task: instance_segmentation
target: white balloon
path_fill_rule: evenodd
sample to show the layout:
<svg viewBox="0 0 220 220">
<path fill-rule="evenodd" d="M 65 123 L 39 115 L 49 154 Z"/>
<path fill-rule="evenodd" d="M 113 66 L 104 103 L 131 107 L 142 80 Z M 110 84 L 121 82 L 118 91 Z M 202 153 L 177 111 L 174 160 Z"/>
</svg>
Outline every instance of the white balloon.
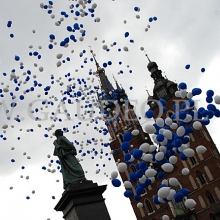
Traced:
<svg viewBox="0 0 220 220">
<path fill-rule="evenodd" d="M 160 152 L 166 153 L 166 149 L 167 150 L 165 146 L 160 146 Z"/>
<path fill-rule="evenodd" d="M 172 126 L 172 122 L 173 122 L 171 118 L 169 117 L 168 116 L 165 120 L 166 125 L 170 126 L 171 124 Z"/>
<path fill-rule="evenodd" d="M 193 157 L 195 153 L 193 149 L 189 148 L 186 149 L 182 152 L 188 157 Z"/>
<path fill-rule="evenodd" d="M 105 50 L 108 48 L 107 45 L 103 45 L 102 48 Z"/>
<path fill-rule="evenodd" d="M 92 7 L 94 10 L 97 6 L 97 4 L 95 3 L 94 4 L 93 2 Z"/>
<path fill-rule="evenodd" d="M 116 179 L 118 176 L 118 172 L 117 171 L 113 171 L 111 174 L 111 178 L 114 179 Z"/>
<path fill-rule="evenodd" d="M 172 140 L 172 132 L 169 130 L 165 130 L 163 133 L 163 134 L 167 139 Z"/>
<path fill-rule="evenodd" d="M 145 175 L 148 177 L 154 177 L 157 173 L 157 171 L 153 169 L 149 168 L 145 171 Z"/>
<path fill-rule="evenodd" d="M 178 186 L 179 184 L 178 180 L 175 178 L 170 178 L 169 180 L 169 184 L 172 186 Z"/>
<path fill-rule="evenodd" d="M 187 123 L 191 121 L 192 120 L 192 116 L 188 114 L 187 114 L 185 119 L 183 121 Z"/>
<path fill-rule="evenodd" d="M 155 177 L 149 177 L 151 178 L 147 178 L 151 180 L 151 183 L 154 183 L 155 181 Z"/>
<path fill-rule="evenodd" d="M 182 137 L 185 133 L 185 128 L 182 126 L 180 126 L 177 130 L 176 132 L 178 136 Z"/>
<path fill-rule="evenodd" d="M 133 157 L 133 156 L 132 154 L 130 160 L 127 161 L 132 162 L 136 159 Z"/>
<path fill-rule="evenodd" d="M 220 104 L 220 96 L 218 95 L 217 94 L 214 98 L 214 100 L 216 104 Z"/>
<path fill-rule="evenodd" d="M 197 147 L 196 146 L 196 151 L 198 154 L 202 154 L 208 149 L 202 145 L 201 145 Z"/>
<path fill-rule="evenodd" d="M 154 145 L 150 145 L 149 153 L 150 152 L 152 152 L 156 150 L 157 148 L 158 147 Z"/>
<path fill-rule="evenodd" d="M 124 51 L 128 52 L 126 51 L 128 51 L 128 47 L 124 46 L 126 47 L 123 47 Z"/>
<path fill-rule="evenodd" d="M 146 177 L 144 174 L 140 179 L 139 177 L 139 181 L 143 184 L 145 183 L 147 178 Z"/>
<path fill-rule="evenodd" d="M 159 189 L 158 192 L 158 196 L 161 198 L 165 198 L 169 195 L 170 191 L 170 187 L 163 187 Z"/>
<path fill-rule="evenodd" d="M 161 183 L 166 185 L 167 187 L 168 185 L 168 180 L 166 179 L 164 179 Z"/>
<path fill-rule="evenodd" d="M 60 61 L 57 62 L 57 67 L 60 67 L 62 64 L 62 62 Z"/>
<path fill-rule="evenodd" d="M 196 204 L 195 200 L 191 199 L 187 199 L 184 204 L 185 204 L 186 207 L 191 209 L 192 208 L 196 205 Z"/>
<path fill-rule="evenodd" d="M 175 129 L 179 126 L 175 123 L 172 123 L 170 126 L 171 129 Z"/>
<path fill-rule="evenodd" d="M 173 199 L 175 194 L 176 194 L 176 191 L 174 189 L 170 189 L 170 192 L 168 196 L 167 197 L 168 200 L 172 200 Z"/>
<path fill-rule="evenodd" d="M 187 93 L 187 98 L 190 99 L 193 97 L 192 93 L 190 92 Z"/>
<path fill-rule="evenodd" d="M 181 172 L 183 175 L 188 175 L 190 172 L 188 168 L 183 168 Z"/>
<path fill-rule="evenodd" d="M 163 215 L 162 218 L 162 220 L 170 220 L 170 219 L 168 215 Z"/>
<path fill-rule="evenodd" d="M 161 145 L 166 145 L 168 141 L 167 138 L 164 138 L 163 142 L 160 142 Z"/>
<path fill-rule="evenodd" d="M 130 181 L 125 181 L 124 184 L 125 188 L 132 188 L 132 185 Z"/>
<path fill-rule="evenodd" d="M 196 130 L 200 130 L 202 127 L 202 126 L 201 122 L 197 121 L 196 120 L 193 124 L 193 128 Z"/>
<path fill-rule="evenodd" d="M 165 201 L 160 197 L 158 197 L 158 201 L 161 203 L 165 203 Z"/>
<path fill-rule="evenodd" d="M 61 59 L 63 55 L 64 54 L 57 54 L 56 58 L 59 59 Z"/>
<path fill-rule="evenodd" d="M 163 127 L 164 125 L 164 120 L 162 118 L 158 118 L 156 119 L 156 123 L 159 127 Z"/>
<path fill-rule="evenodd" d="M 95 20 L 96 22 L 100 22 L 100 18 L 98 16 Z"/>
<path fill-rule="evenodd" d="M 3 129 L 7 129 L 8 127 L 7 123 L 6 125 L 5 123 L 2 127 Z"/>
<path fill-rule="evenodd" d="M 159 152 L 155 155 L 155 159 L 159 161 L 163 159 L 164 157 L 164 153 L 163 152 Z"/>
<path fill-rule="evenodd" d="M 127 166 L 126 163 L 122 162 L 120 163 L 119 163 L 117 167 L 120 173 L 121 172 L 125 172 L 127 170 Z"/>
<path fill-rule="evenodd" d="M 176 156 L 172 156 L 169 158 L 169 162 L 172 164 L 176 164 L 178 159 L 177 158 Z"/>
<path fill-rule="evenodd" d="M 176 97 L 180 97 L 180 91 L 176 91 L 175 94 Z"/>
<path fill-rule="evenodd" d="M 143 206 L 143 203 L 139 202 L 138 204 L 137 202 L 137 207 L 140 208 L 144 207 Z"/>
<path fill-rule="evenodd" d="M 39 67 L 39 71 L 41 72 L 45 69 L 42 67 L 43 66 Z"/>
<path fill-rule="evenodd" d="M 145 127 L 145 131 L 150 134 L 152 134 L 156 132 L 156 130 L 154 126 L 150 124 L 147 124 Z"/>
<path fill-rule="evenodd" d="M 166 172 L 172 172 L 174 168 L 174 166 L 173 165 L 169 163 L 166 163 L 162 165 L 161 168 Z"/>
<path fill-rule="evenodd" d="M 151 146 L 147 143 L 144 143 L 140 145 L 139 149 L 143 151 L 145 153 L 147 153 L 149 151 L 150 147 Z"/>
<path fill-rule="evenodd" d="M 187 93 L 186 90 L 181 90 L 180 92 L 180 96 L 182 99 L 186 97 Z"/>
<path fill-rule="evenodd" d="M 183 144 L 177 149 L 181 152 L 183 152 L 186 148 L 187 150 L 188 146 L 184 144 Z"/>
<path fill-rule="evenodd" d="M 131 132 L 133 136 L 137 136 L 139 134 L 139 130 L 136 129 Z"/>
<path fill-rule="evenodd" d="M 143 158 L 144 161 L 148 162 L 152 161 L 153 157 L 152 154 L 145 154 Z"/>
</svg>

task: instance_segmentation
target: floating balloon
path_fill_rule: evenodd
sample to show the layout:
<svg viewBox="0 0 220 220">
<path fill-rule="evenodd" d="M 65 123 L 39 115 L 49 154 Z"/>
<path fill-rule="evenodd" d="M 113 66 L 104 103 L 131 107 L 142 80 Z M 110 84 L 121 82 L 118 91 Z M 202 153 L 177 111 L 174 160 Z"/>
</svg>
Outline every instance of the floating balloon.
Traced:
<svg viewBox="0 0 220 220">
<path fill-rule="evenodd" d="M 151 146 L 147 143 L 144 143 L 140 145 L 139 149 L 143 151 L 145 153 L 147 153 L 149 151 L 150 147 Z"/>
<path fill-rule="evenodd" d="M 114 179 L 116 179 L 118 176 L 118 172 L 117 171 L 113 171 L 111 174 L 111 178 Z"/>
<path fill-rule="evenodd" d="M 136 129 L 131 132 L 131 133 L 133 136 L 137 136 L 139 134 L 139 130 Z"/>
<path fill-rule="evenodd" d="M 125 181 L 124 184 L 125 188 L 132 188 L 132 185 L 130 181 Z"/>
<path fill-rule="evenodd" d="M 150 134 L 152 134 L 156 132 L 156 130 L 154 126 L 149 124 L 148 123 L 145 127 L 145 131 Z"/>
<path fill-rule="evenodd" d="M 113 179 L 112 181 L 112 185 L 115 187 L 120 187 L 121 183 L 121 181 L 117 179 Z"/>
<path fill-rule="evenodd" d="M 190 172 L 188 168 L 183 168 L 181 172 L 183 175 L 188 175 Z"/>
<path fill-rule="evenodd" d="M 173 165 L 169 163 L 166 163 L 162 165 L 161 168 L 166 172 L 172 172 L 174 168 L 174 166 Z"/>
<path fill-rule="evenodd" d="M 127 165 L 124 163 L 122 162 L 118 164 L 118 168 L 119 172 L 125 172 L 127 169 Z"/>
<path fill-rule="evenodd" d="M 203 154 L 207 149 L 207 148 L 201 145 L 197 147 L 196 148 L 196 152 L 199 154 Z"/>
<path fill-rule="evenodd" d="M 191 209 L 195 207 L 196 203 L 193 199 L 187 199 L 184 203 L 187 208 Z"/>
<path fill-rule="evenodd" d="M 170 187 L 163 187 L 159 189 L 158 192 L 158 196 L 161 198 L 165 198 L 169 195 L 170 191 Z"/>
<path fill-rule="evenodd" d="M 172 186 L 178 186 L 179 184 L 178 180 L 175 178 L 170 178 L 169 180 L 169 184 Z"/>
</svg>

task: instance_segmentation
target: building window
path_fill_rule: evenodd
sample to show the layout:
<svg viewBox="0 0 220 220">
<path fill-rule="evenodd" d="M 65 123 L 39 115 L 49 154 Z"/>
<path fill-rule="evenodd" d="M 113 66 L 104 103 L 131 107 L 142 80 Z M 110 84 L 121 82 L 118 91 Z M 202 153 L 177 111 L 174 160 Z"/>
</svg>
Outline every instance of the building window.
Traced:
<svg viewBox="0 0 220 220">
<path fill-rule="evenodd" d="M 124 142 L 122 134 L 119 134 L 119 142 L 122 143 Z"/>
<path fill-rule="evenodd" d="M 148 213 L 153 213 L 154 211 L 150 202 L 147 198 L 145 201 L 145 202 Z"/>
<path fill-rule="evenodd" d="M 132 164 L 130 167 L 133 173 L 134 171 L 134 174 L 137 170 L 136 167 Z"/>
<path fill-rule="evenodd" d="M 211 191 L 207 191 L 206 194 L 207 197 L 210 205 L 215 203 L 215 202 L 214 198 L 210 192 Z"/>
<path fill-rule="evenodd" d="M 175 92 L 173 88 L 171 86 L 169 90 L 171 94 Z"/>
<path fill-rule="evenodd" d="M 197 162 L 195 158 L 196 157 L 191 157 L 189 158 L 192 164 L 193 165 L 197 164 Z"/>
<path fill-rule="evenodd" d="M 210 214 L 209 217 L 210 220 L 216 220 L 215 216 L 212 214 Z"/>
<path fill-rule="evenodd" d="M 203 174 L 199 171 L 196 172 L 196 173 L 198 177 L 201 184 L 202 185 L 206 184 L 205 178 L 204 178 Z"/>
<path fill-rule="evenodd" d="M 167 94 L 165 89 L 163 88 L 161 89 L 157 92 L 158 97 L 160 98 L 164 98 Z"/>
</svg>

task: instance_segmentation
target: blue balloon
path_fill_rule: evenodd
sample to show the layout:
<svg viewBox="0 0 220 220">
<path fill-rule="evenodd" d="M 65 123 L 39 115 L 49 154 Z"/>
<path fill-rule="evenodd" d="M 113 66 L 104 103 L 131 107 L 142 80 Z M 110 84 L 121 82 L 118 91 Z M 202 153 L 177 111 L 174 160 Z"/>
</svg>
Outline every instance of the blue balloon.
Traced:
<svg viewBox="0 0 220 220">
<path fill-rule="evenodd" d="M 214 114 L 216 117 L 220 117 L 220 112 L 217 108 L 215 112 L 214 113 Z"/>
<path fill-rule="evenodd" d="M 146 162 L 145 161 L 141 161 L 139 164 L 140 169 L 144 169 L 146 166 Z"/>
<path fill-rule="evenodd" d="M 55 38 L 55 35 L 54 34 L 50 34 L 49 38 L 52 40 L 56 39 Z"/>
<path fill-rule="evenodd" d="M 112 185 L 115 187 L 119 187 L 121 185 L 121 181 L 118 179 L 113 179 L 112 181 Z"/>
<path fill-rule="evenodd" d="M 143 172 L 140 170 L 139 170 L 135 173 L 138 178 L 141 178 L 143 176 Z"/>
<path fill-rule="evenodd" d="M 131 155 L 128 153 L 124 155 L 124 160 L 127 161 L 131 159 Z"/>
<path fill-rule="evenodd" d="M 174 198 L 175 202 L 179 203 L 180 202 L 182 201 L 184 197 L 182 193 L 178 192 L 174 195 Z"/>
<path fill-rule="evenodd" d="M 206 93 L 206 94 L 208 97 L 212 97 L 214 95 L 214 91 L 212 90 L 208 90 Z"/>
<path fill-rule="evenodd" d="M 160 205 L 160 203 L 158 199 L 158 196 L 155 196 L 153 197 L 153 201 L 156 205 Z"/>
<path fill-rule="evenodd" d="M 154 112 L 152 110 L 148 110 L 145 114 L 146 117 L 148 118 L 152 118 L 154 116 Z"/>
<path fill-rule="evenodd" d="M 129 32 L 125 32 L 124 36 L 127 37 L 129 36 Z"/>
<path fill-rule="evenodd" d="M 129 198 L 133 196 L 133 192 L 129 190 L 127 190 L 124 192 L 124 196 L 127 198 Z"/>
<path fill-rule="evenodd" d="M 159 134 L 156 136 L 156 140 L 159 142 L 163 142 L 165 137 L 164 136 L 163 134 Z"/>
<path fill-rule="evenodd" d="M 131 181 L 136 182 L 137 181 L 137 177 L 135 173 L 133 172 L 132 171 L 129 175 Z"/>
<path fill-rule="evenodd" d="M 201 68 L 201 72 L 205 72 L 205 68 Z"/>
<path fill-rule="evenodd" d="M 139 195 L 143 194 L 144 190 L 144 188 L 140 186 L 138 186 L 135 190 L 137 194 L 138 195 Z"/>
<path fill-rule="evenodd" d="M 182 152 L 180 155 L 180 159 L 184 161 L 188 159 L 188 157 Z"/>
<path fill-rule="evenodd" d="M 78 91 L 77 94 L 77 96 L 81 96 L 82 95 L 81 91 Z"/>
<path fill-rule="evenodd" d="M 178 85 L 179 88 L 183 90 L 186 89 L 187 89 L 187 87 L 186 83 L 182 82 Z"/>
<path fill-rule="evenodd" d="M 185 67 L 185 69 L 189 69 L 190 68 L 190 64 L 187 64 Z"/>
<path fill-rule="evenodd" d="M 129 150 L 130 146 L 131 145 L 127 142 L 123 142 L 121 145 L 121 149 L 126 152 L 127 151 Z"/>
<path fill-rule="evenodd" d="M 166 101 L 164 99 L 160 99 L 159 101 L 164 107 L 166 105 Z"/>
<path fill-rule="evenodd" d="M 123 140 L 128 142 L 131 141 L 132 137 L 132 136 L 131 132 L 125 132 L 123 136 Z"/>
<path fill-rule="evenodd" d="M 17 61 L 21 60 L 20 59 L 20 57 L 16 55 L 15 54 L 15 58 L 13 58 Z"/>
<path fill-rule="evenodd" d="M 165 175 L 164 172 L 159 172 L 157 175 L 158 179 L 163 179 Z"/>
<path fill-rule="evenodd" d="M 19 99 L 20 97 L 20 100 L 22 100 L 24 99 L 24 95 L 20 95 Z"/>
<path fill-rule="evenodd" d="M 181 188 L 178 192 L 179 192 L 183 194 L 183 196 L 187 196 L 191 193 L 190 192 L 189 190 L 185 188 Z"/>
<path fill-rule="evenodd" d="M 141 196 L 139 195 L 135 195 L 134 197 L 135 201 L 139 201 L 141 198 Z"/>
<path fill-rule="evenodd" d="M 208 96 L 207 98 L 206 96 L 206 101 L 207 103 L 211 103 L 213 100 L 214 99 L 210 96 Z"/>
<path fill-rule="evenodd" d="M 208 104 L 207 107 L 208 110 L 212 111 L 216 111 L 216 109 L 215 105 L 211 104 Z"/>
<path fill-rule="evenodd" d="M 179 114 L 179 118 L 183 120 L 186 118 L 186 112 L 184 111 L 180 111 Z"/>
<path fill-rule="evenodd" d="M 157 19 L 157 17 L 153 17 L 153 20 L 156 21 Z"/>
<path fill-rule="evenodd" d="M 153 20 L 153 18 L 151 16 L 149 19 L 149 22 L 152 22 Z"/>
<path fill-rule="evenodd" d="M 142 157 L 143 151 L 137 149 L 133 151 L 132 154 L 135 159 L 140 159 Z"/>
</svg>

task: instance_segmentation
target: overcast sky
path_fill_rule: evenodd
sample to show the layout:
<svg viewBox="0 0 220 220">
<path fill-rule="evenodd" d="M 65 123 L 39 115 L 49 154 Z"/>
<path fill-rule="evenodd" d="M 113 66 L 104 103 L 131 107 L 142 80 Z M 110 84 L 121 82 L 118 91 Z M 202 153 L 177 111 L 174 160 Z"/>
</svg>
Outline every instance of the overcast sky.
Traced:
<svg viewBox="0 0 220 220">
<path fill-rule="evenodd" d="M 51 120 L 51 112 L 56 112 L 62 98 L 62 93 L 70 83 L 76 83 L 76 92 L 80 90 L 77 78 L 84 78 L 88 87 L 99 85 L 96 77 L 88 74 L 90 70 L 95 71 L 95 65 L 90 60 L 89 45 L 93 50 L 101 67 L 104 62 L 112 61 L 112 65 L 106 68 L 106 74 L 114 86 L 113 74 L 126 91 L 132 103 L 136 103 L 135 107 L 138 115 L 142 117 L 141 124 L 146 121 L 143 115 L 147 109 L 146 102 L 147 96 L 146 87 L 152 95 L 153 82 L 147 69 L 147 61 L 144 51 L 139 48 L 143 47 L 152 61 L 156 61 L 159 67 L 169 79 L 178 83 L 187 82 L 189 92 L 195 87 L 201 88 L 204 92 L 198 98 L 200 106 L 205 106 L 205 92 L 209 89 L 213 89 L 216 95 L 220 95 L 219 84 L 220 54 L 220 43 L 219 39 L 220 27 L 220 2 L 213 0 L 176 1 L 172 0 L 162 1 L 145 1 L 120 0 L 114 1 L 106 0 L 91 1 L 97 4 L 94 19 L 90 15 L 75 20 L 75 15 L 70 13 L 69 5 L 78 1 L 54 1 L 52 12 L 54 19 L 47 13 L 47 9 L 40 9 L 40 3 L 48 4 L 48 1 L 9 0 L 0 2 L 0 59 L 1 89 L 5 89 L 4 95 L 1 99 L 1 133 L 7 140 L 0 139 L 1 143 L 0 152 L 0 176 L 1 186 L 0 191 L 2 212 L 1 219 L 43 220 L 45 219 L 58 220 L 62 219 L 62 213 L 57 213 L 53 210 L 63 191 L 62 186 L 62 176 L 58 171 L 51 173 L 41 169 L 42 166 L 56 170 L 57 164 L 48 165 L 51 159 L 56 160 L 56 157 L 47 158 L 53 153 L 53 133 L 56 128 L 68 127 L 70 131 L 65 136 L 72 141 L 78 141 L 81 145 L 76 145 L 77 149 L 85 152 L 94 148 L 99 152 L 102 147 L 104 152 L 102 159 L 99 153 L 93 161 L 91 153 L 83 157 L 79 155 L 87 177 L 100 185 L 108 184 L 107 191 L 103 194 L 112 220 L 124 219 L 131 220 L 136 220 L 128 200 L 123 196 L 124 188 L 112 188 L 109 177 L 112 171 L 116 170 L 113 160 L 109 161 L 110 155 L 104 156 L 111 150 L 100 145 L 109 141 L 109 136 L 104 136 L 94 129 L 95 126 L 99 128 L 105 127 L 101 120 L 98 124 L 90 123 L 91 118 L 88 113 L 83 120 L 80 116 L 85 110 L 85 100 L 77 104 L 73 98 L 73 105 L 66 104 L 65 107 L 71 115 L 71 120 L 67 120 L 66 114 L 58 114 L 57 118 L 63 118 L 62 122 Z M 83 24 L 86 34 L 83 41 L 79 41 L 80 32 L 71 33 L 76 36 L 77 42 L 71 41 L 66 48 L 60 46 L 60 42 L 72 34 L 66 30 L 67 25 L 72 27 L 74 23 Z M 218 136 L 218 119 L 214 118 L 208 128 L 217 146 L 219 145 Z M 22 82 L 19 91 L 15 91 L 16 84 L 10 78 L 12 68 Z M 34 79 L 41 83 L 43 87 L 36 87 L 34 91 L 24 94 L 24 100 L 20 100 L 19 96 L 32 86 Z M 62 60 L 68 57 L 72 60 L 57 67 L 57 54 L 63 54 Z M 65 11 L 69 16 L 58 26 L 54 25 L 62 16 L 60 11 Z M 56 38 L 52 44 L 57 43 L 52 49 L 48 49 L 50 34 L 54 34 Z M 93 138 L 97 139 L 97 145 L 91 144 L 87 146 L 85 141 Z M 23 75 L 27 70 L 31 70 L 30 80 L 24 85 L 27 74 Z M 41 60 L 34 56 L 29 56 L 29 52 L 35 51 L 41 55 Z M 54 102 L 54 106 L 41 104 L 44 99 Z M 51 86 L 48 96 L 43 95 L 45 86 Z M 70 82 L 64 75 L 68 73 L 76 79 Z M 149 17 L 157 17 L 157 21 L 149 22 Z M 86 97 L 91 104 L 94 97 L 90 95 Z M 38 113 L 31 114 L 31 109 L 39 109 Z M 96 112 L 92 118 L 99 116 L 98 109 L 94 108 Z M 141 7 L 139 12 L 134 11 L 134 6 Z M 17 103 L 16 108 L 11 108 L 12 101 Z M 78 56 L 83 50 L 87 50 L 82 57 Z M 73 129 L 79 122 L 83 123 L 78 128 Z M 109 48 L 109 52 L 103 49 L 104 44 Z M 8 29 L 7 24 L 10 19 L 12 25 Z M 185 69 L 185 64 L 190 64 L 190 69 Z M 37 115 L 42 121 L 33 120 Z M 86 12 L 92 4 L 86 4 Z M 20 57 L 19 61 L 14 60 L 15 55 Z M 24 69 L 20 69 L 20 62 L 24 64 Z M 10 92 L 17 97 L 13 101 Z M 21 119 L 20 123 L 13 119 L 17 117 Z M 129 35 L 126 39 L 124 33 L 129 31 Z M 53 128 L 48 133 L 44 128 Z M 2 129 L 2 125 L 8 125 L 7 129 Z M 101 22 L 93 22 L 96 17 Z M 200 72 L 201 68 L 206 68 L 205 72 Z M 53 74 L 55 83 L 51 84 Z M 43 71 L 39 72 L 39 67 L 43 67 Z M 44 134 L 49 134 L 48 138 L 44 138 Z M 54 101 L 53 96 L 57 97 L 58 101 Z M 124 47 L 128 47 L 128 51 L 124 51 Z M 85 59 L 89 59 L 87 63 L 83 63 Z M 13 164 L 10 159 L 16 159 Z M 9 34 L 15 35 L 12 39 Z M 28 201 L 25 196 L 31 197 Z M 100 168 L 99 174 L 95 173 Z M 34 189 L 36 194 L 31 194 Z M 29 129 L 35 130 L 30 133 Z M 25 169 L 20 168 L 25 165 Z M 112 46 L 115 41 L 116 45 Z"/>
</svg>

